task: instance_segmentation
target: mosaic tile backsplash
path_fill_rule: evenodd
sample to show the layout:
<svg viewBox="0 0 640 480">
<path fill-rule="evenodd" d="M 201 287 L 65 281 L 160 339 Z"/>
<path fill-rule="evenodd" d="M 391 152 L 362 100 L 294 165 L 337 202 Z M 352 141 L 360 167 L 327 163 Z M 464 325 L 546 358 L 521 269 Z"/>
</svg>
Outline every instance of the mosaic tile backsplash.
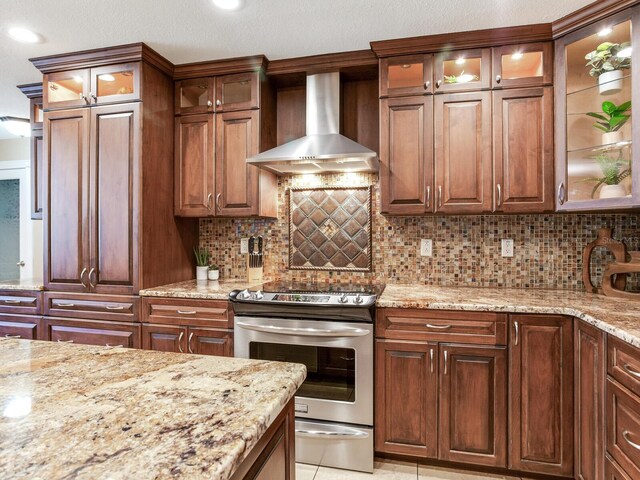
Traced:
<svg viewBox="0 0 640 480">
<path fill-rule="evenodd" d="M 240 253 L 240 238 L 262 234 L 265 239 L 265 278 L 287 278 L 300 281 L 346 281 L 365 278 L 386 283 L 420 283 L 429 285 L 554 288 L 581 290 L 582 248 L 595 238 L 597 229 L 606 226 L 612 228 L 614 237 L 625 242 L 629 250 L 640 250 L 640 213 L 596 214 L 500 215 L 404 217 L 386 217 L 379 214 L 379 188 L 376 174 L 346 174 L 287 176 L 278 178 L 279 207 L 277 220 L 249 219 L 200 219 L 200 244 L 210 249 L 214 262 L 221 266 L 221 277 L 227 279 L 246 279 L 246 259 Z M 372 185 L 372 271 L 368 273 L 288 270 L 288 189 L 292 187 L 336 186 Z M 593 260 L 594 284 L 598 284 L 604 265 L 613 257 L 596 251 Z M 501 241 L 504 237 L 513 239 L 515 247 L 514 258 L 501 258 Z M 421 238 L 433 238 L 433 257 L 422 257 L 418 254 Z M 640 279 L 636 276 L 629 280 L 627 290 L 640 290 Z"/>
</svg>

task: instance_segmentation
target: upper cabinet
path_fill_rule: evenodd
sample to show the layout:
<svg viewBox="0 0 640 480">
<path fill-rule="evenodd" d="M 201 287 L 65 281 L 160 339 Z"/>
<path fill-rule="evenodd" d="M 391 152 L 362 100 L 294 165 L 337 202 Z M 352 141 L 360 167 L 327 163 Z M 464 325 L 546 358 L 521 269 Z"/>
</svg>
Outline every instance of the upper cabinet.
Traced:
<svg viewBox="0 0 640 480">
<path fill-rule="evenodd" d="M 178 115 L 195 114 L 209 113 L 214 111 L 215 78 L 200 78 L 177 81 L 175 85 L 175 113 Z"/>
<path fill-rule="evenodd" d="M 379 92 L 381 97 L 420 95 L 427 93 L 433 93 L 433 84 L 432 80 L 433 72 L 433 55 L 429 54 L 417 55 L 402 56 L 390 58 L 384 58 L 380 60 L 380 80 L 379 84 L 380 88 Z"/>
<path fill-rule="evenodd" d="M 127 102 L 141 99 L 140 83 L 140 62 L 136 63 L 112 65 L 101 67 L 62 71 L 45 74 L 43 78 L 43 105 L 45 110 L 62 109 L 94 105 Z"/>
<path fill-rule="evenodd" d="M 632 107 L 640 98 L 640 75 L 637 50 L 632 51 L 632 45 L 640 42 L 640 7 L 634 7 L 574 32 L 556 42 L 556 155 L 557 209 L 566 211 L 629 208 L 640 205 L 640 154 L 632 143 L 640 137 L 640 123 L 632 121 Z"/>
<path fill-rule="evenodd" d="M 514 45 L 492 48 L 492 66 L 493 70 L 492 83 L 492 88 L 528 87 L 527 86 L 549 85 L 553 84 L 553 47 L 551 42 Z"/>
<path fill-rule="evenodd" d="M 491 49 L 476 49 L 474 50 L 456 51 L 441 53 L 436 55 L 434 68 L 435 74 L 435 92 L 452 92 L 477 90 L 490 88 L 491 84 Z"/>
<path fill-rule="evenodd" d="M 216 111 L 225 112 L 246 110 L 259 108 L 260 104 L 260 72 L 248 72 L 239 74 L 225 75 L 216 78 Z"/>
</svg>

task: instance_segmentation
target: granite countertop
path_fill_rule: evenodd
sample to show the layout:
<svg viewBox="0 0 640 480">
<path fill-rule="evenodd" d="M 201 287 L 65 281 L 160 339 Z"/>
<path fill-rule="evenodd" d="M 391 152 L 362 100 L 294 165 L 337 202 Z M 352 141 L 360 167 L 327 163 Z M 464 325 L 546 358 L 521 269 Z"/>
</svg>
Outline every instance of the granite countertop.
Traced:
<svg viewBox="0 0 640 480">
<path fill-rule="evenodd" d="M 262 285 L 265 281 L 250 283 L 246 280 L 214 281 L 205 281 L 189 280 L 187 281 L 141 290 L 139 296 L 156 297 L 187 298 L 192 299 L 227 300 L 230 292 L 237 289 L 242 290 Z"/>
<path fill-rule="evenodd" d="M 33 478 L 48 479 L 177 479 L 228 479 L 295 393 L 305 378 L 305 366 L 297 364 L 167 353 L 120 348 L 99 347 L 24 340 L 0 339 L 0 406 L 3 416 L 0 428 L 0 467 L 3 479 Z"/>
<path fill-rule="evenodd" d="M 26 279 L 22 280 L 0 280 L 0 290 L 33 291 L 39 291 L 44 290 L 44 283 L 42 279 Z"/>
<path fill-rule="evenodd" d="M 633 301 L 576 291 L 563 290 L 461 287 L 447 287 L 420 285 L 396 285 L 387 285 L 377 302 L 377 307 L 404 308 L 417 308 L 449 310 L 487 311 L 519 313 L 561 314 L 577 317 L 635 346 L 640 348 L 640 302 Z"/>
</svg>

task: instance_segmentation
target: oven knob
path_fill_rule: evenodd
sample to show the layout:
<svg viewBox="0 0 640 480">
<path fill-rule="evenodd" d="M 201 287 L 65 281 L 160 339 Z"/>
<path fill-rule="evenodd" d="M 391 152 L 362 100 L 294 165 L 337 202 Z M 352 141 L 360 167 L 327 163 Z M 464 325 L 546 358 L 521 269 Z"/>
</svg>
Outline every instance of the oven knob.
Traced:
<svg viewBox="0 0 640 480">
<path fill-rule="evenodd" d="M 359 304 L 363 303 L 363 300 L 361 294 L 356 294 L 358 295 L 354 298 L 354 302 L 355 304 Z"/>
<path fill-rule="evenodd" d="M 259 290 L 255 292 L 253 298 L 256 300 L 261 300 L 264 296 L 264 294 Z"/>
<path fill-rule="evenodd" d="M 338 299 L 339 302 L 344 304 L 348 302 L 348 297 L 346 293 L 343 293 Z"/>
<path fill-rule="evenodd" d="M 250 296 L 248 289 L 246 289 L 237 294 L 237 298 L 242 299 L 240 300 L 248 299 Z"/>
</svg>

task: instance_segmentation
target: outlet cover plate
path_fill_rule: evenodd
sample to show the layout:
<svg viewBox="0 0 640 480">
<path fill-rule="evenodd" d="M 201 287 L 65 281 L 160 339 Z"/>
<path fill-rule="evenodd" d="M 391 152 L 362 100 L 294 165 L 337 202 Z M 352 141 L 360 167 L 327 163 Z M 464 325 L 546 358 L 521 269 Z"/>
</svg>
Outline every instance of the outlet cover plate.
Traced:
<svg viewBox="0 0 640 480">
<path fill-rule="evenodd" d="M 241 254 L 247 254 L 248 252 L 248 248 L 249 238 L 241 238 L 240 253 Z"/>
<path fill-rule="evenodd" d="M 502 239 L 501 242 L 501 249 L 502 257 L 510 258 L 514 256 L 514 243 L 513 239 Z"/>
<path fill-rule="evenodd" d="M 431 257 L 433 253 L 432 251 L 433 245 L 432 239 L 421 239 L 420 248 L 420 255 L 423 256 Z"/>
</svg>

